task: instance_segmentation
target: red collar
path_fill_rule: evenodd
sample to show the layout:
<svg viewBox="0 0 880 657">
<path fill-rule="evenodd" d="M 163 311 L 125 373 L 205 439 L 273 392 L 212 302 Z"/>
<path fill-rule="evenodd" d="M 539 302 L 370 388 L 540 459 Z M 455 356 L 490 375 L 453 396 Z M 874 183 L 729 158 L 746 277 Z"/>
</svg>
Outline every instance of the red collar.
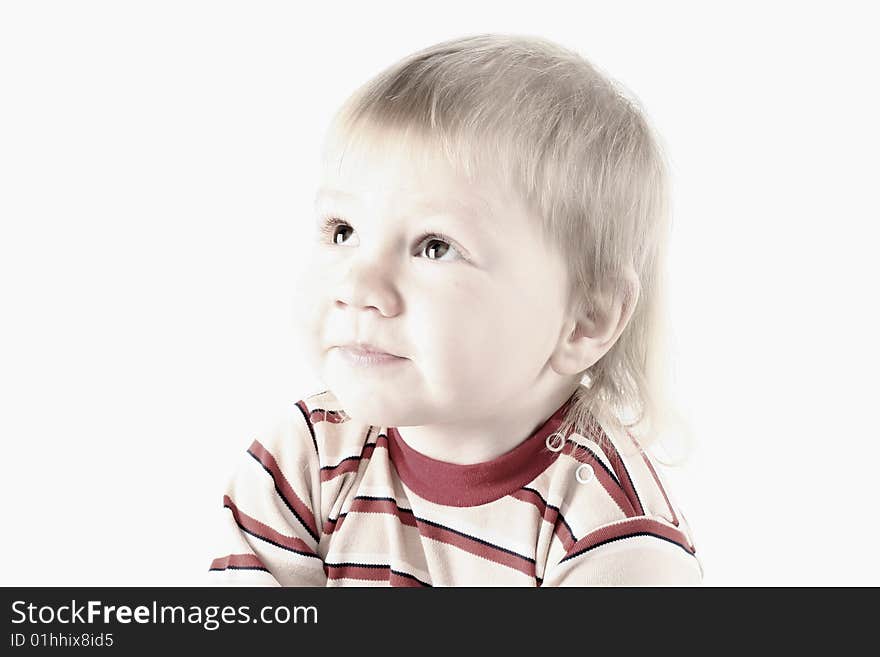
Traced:
<svg viewBox="0 0 880 657">
<path fill-rule="evenodd" d="M 459 507 L 475 506 L 494 501 L 514 492 L 537 477 L 558 457 L 559 452 L 550 451 L 546 446 L 546 438 L 559 427 L 573 398 L 573 394 L 523 442 L 508 452 L 492 460 L 474 464 L 455 464 L 431 458 L 415 450 L 405 443 L 395 427 L 389 427 L 387 432 L 390 457 L 403 483 L 419 496 L 437 504 Z"/>
</svg>

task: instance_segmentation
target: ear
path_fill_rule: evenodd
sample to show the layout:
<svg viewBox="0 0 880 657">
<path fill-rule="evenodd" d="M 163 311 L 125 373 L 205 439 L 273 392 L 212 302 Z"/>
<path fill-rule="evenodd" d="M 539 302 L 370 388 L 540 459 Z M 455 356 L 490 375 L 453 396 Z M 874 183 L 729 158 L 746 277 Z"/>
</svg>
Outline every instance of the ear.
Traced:
<svg viewBox="0 0 880 657">
<path fill-rule="evenodd" d="M 573 304 L 565 321 L 556 347 L 550 358 L 550 366 L 559 374 L 565 376 L 575 375 L 584 371 L 597 362 L 615 343 L 629 322 L 638 301 L 640 290 L 639 279 L 631 267 L 626 269 L 621 278 L 624 282 L 623 291 L 619 298 L 611 298 L 611 294 L 603 293 L 597 301 L 596 310 L 592 317 L 577 308 L 578 304 Z"/>
</svg>

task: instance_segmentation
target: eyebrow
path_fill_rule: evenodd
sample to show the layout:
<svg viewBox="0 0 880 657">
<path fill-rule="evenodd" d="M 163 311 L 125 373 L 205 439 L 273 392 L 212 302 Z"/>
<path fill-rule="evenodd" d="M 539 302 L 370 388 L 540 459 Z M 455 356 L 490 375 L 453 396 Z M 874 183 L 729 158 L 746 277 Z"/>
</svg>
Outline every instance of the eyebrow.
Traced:
<svg viewBox="0 0 880 657">
<path fill-rule="evenodd" d="M 473 215 L 490 214 L 490 206 L 485 199 L 478 197 L 471 201 L 443 201 L 421 198 L 408 206 L 408 210 L 441 214 L 446 213 L 451 213 L 456 216 L 463 212 Z M 315 202 L 316 207 L 324 200 L 356 201 L 360 198 L 357 194 L 335 189 L 321 188 L 316 195 Z M 480 231 L 485 232 L 484 222 L 474 220 L 467 222 L 467 225 Z"/>
<path fill-rule="evenodd" d="M 321 188 L 316 195 L 315 200 L 316 204 L 324 199 L 351 200 L 357 199 L 357 195 L 339 190 L 323 188 Z"/>
</svg>

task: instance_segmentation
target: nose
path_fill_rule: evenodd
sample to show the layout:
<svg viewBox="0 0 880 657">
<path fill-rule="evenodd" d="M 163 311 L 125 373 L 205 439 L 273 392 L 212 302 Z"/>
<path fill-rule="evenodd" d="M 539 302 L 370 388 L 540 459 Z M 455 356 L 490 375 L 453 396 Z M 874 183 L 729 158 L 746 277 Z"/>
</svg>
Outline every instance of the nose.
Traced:
<svg viewBox="0 0 880 657">
<path fill-rule="evenodd" d="M 393 316 L 399 313 L 402 304 L 399 292 L 395 286 L 394 274 L 389 265 L 380 258 L 375 258 L 370 260 L 353 258 L 337 289 L 335 305 L 340 308 L 349 307 L 360 310 L 376 309 L 382 316 Z"/>
</svg>

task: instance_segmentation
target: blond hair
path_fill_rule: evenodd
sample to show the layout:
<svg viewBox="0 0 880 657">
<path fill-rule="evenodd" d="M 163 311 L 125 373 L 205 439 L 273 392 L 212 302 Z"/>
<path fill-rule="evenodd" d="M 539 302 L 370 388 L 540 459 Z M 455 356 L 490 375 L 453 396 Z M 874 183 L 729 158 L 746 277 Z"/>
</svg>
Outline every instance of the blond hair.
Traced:
<svg viewBox="0 0 880 657">
<path fill-rule="evenodd" d="M 630 321 L 609 351 L 583 373 L 560 431 L 566 436 L 572 431 L 596 440 L 596 421 L 609 430 L 629 433 L 644 449 L 677 424 L 677 437 L 690 445 L 689 428 L 670 400 L 665 257 L 671 223 L 668 198 L 668 169 L 657 137 L 633 98 L 577 53 L 538 36 L 483 34 L 448 40 L 413 53 L 384 70 L 356 90 L 335 114 L 327 139 L 343 150 L 354 143 L 370 148 L 410 144 L 413 159 L 427 152 L 442 152 L 454 169 L 473 183 L 477 176 L 492 177 L 504 190 L 517 195 L 541 222 L 542 232 L 563 256 L 569 271 L 569 302 L 590 315 L 603 311 L 607 300 L 624 298 L 628 290 L 623 272 L 630 267 L 638 277 L 640 293 Z"/>
</svg>

